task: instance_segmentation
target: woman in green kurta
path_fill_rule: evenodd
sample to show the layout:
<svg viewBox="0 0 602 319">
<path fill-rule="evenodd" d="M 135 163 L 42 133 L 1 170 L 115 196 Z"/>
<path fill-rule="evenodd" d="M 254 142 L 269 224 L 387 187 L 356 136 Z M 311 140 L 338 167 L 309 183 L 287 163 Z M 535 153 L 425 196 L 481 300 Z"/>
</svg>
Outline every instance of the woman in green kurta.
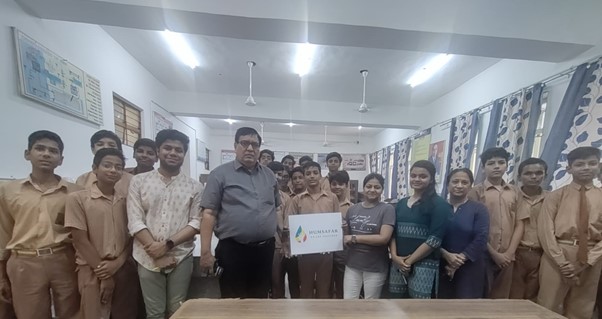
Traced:
<svg viewBox="0 0 602 319">
<path fill-rule="evenodd" d="M 410 171 L 410 184 L 415 194 L 399 201 L 396 207 L 396 222 L 390 248 L 392 259 L 389 288 L 392 295 L 399 298 L 419 298 L 428 299 L 435 295 L 437 289 L 440 254 L 438 249 L 445 234 L 446 226 L 452 214 L 452 207 L 442 198 L 437 195 L 435 189 L 435 166 L 429 161 L 421 160 L 413 164 Z"/>
</svg>

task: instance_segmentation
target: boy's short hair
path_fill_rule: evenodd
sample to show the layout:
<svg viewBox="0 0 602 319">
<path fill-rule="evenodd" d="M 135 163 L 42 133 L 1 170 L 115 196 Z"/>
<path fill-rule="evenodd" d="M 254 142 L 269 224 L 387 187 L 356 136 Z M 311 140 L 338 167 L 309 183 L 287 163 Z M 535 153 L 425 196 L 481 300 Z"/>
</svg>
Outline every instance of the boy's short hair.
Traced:
<svg viewBox="0 0 602 319">
<path fill-rule="evenodd" d="M 259 144 L 260 146 L 262 143 L 262 138 L 256 130 L 250 127 L 241 127 L 236 131 L 235 136 L 235 143 L 238 143 L 241 136 L 248 136 L 246 135 L 254 136 L 252 135 L 257 136 Z"/>
<path fill-rule="evenodd" d="M 585 159 L 588 157 L 594 156 L 597 157 L 598 161 L 600 160 L 601 156 L 601 154 L 599 149 L 591 146 L 585 146 L 581 147 L 578 147 L 568 153 L 567 157 L 568 165 L 571 166 L 574 161 L 578 159 Z"/>
<path fill-rule="evenodd" d="M 260 156 L 260 159 L 263 154 L 267 154 L 270 155 L 271 159 L 272 162 L 273 160 L 274 162 L 275 158 L 274 152 L 268 149 L 264 149 L 260 151 L 260 153 L 259 158 Z"/>
<path fill-rule="evenodd" d="M 520 163 L 518 169 L 518 174 L 521 175 L 523 170 L 525 166 L 530 165 L 542 165 L 544 169 L 544 174 L 547 174 L 548 167 L 547 163 L 543 160 L 539 158 L 533 158 L 533 157 L 525 160 Z"/>
<path fill-rule="evenodd" d="M 125 158 L 122 151 L 120 150 L 115 149 L 111 148 L 104 148 L 99 150 L 98 150 L 95 155 L 93 160 L 93 164 L 97 167 L 99 166 L 103 158 L 107 156 L 115 156 L 119 157 L 122 161 L 122 163 L 125 167 Z"/>
<path fill-rule="evenodd" d="M 275 161 L 273 161 L 269 163 L 268 162 L 267 166 L 272 172 L 276 173 L 280 171 L 286 171 L 285 167 L 282 163 Z"/>
<path fill-rule="evenodd" d="M 99 141 L 104 138 L 109 138 L 115 141 L 119 150 L 122 150 L 122 143 L 120 138 L 114 132 L 107 130 L 99 130 L 91 136 L 90 141 L 91 150 L 92 149 L 94 149 L 95 144 Z"/>
<path fill-rule="evenodd" d="M 139 147 L 144 146 L 151 148 L 156 151 L 157 147 L 155 141 L 151 140 L 153 139 L 145 138 L 140 138 L 135 142 L 133 148 L 135 153 Z"/>
<path fill-rule="evenodd" d="M 484 151 L 480 156 L 482 166 L 485 166 L 486 162 L 491 159 L 496 157 L 503 158 L 508 162 L 508 161 L 510 157 L 510 153 L 508 152 L 503 148 L 496 147 L 494 148 L 490 148 Z"/>
<path fill-rule="evenodd" d="M 32 148 L 35 143 L 43 139 L 48 139 L 53 141 L 57 143 L 60 153 L 62 154 L 64 150 L 64 144 L 62 140 L 59 135 L 53 132 L 46 130 L 41 130 L 31 133 L 28 137 L 28 149 L 30 152 Z"/>
<path fill-rule="evenodd" d="M 164 129 L 157 133 L 155 140 L 156 146 L 158 150 L 166 140 L 174 140 L 179 141 L 183 144 L 184 152 L 188 152 L 189 142 L 189 137 L 183 133 L 177 130 L 173 129 Z"/>
<path fill-rule="evenodd" d="M 317 167 L 321 174 L 321 167 L 319 163 L 312 161 L 308 162 L 303 165 L 303 171 L 305 175 L 305 171 L 312 167 Z"/>
<path fill-rule="evenodd" d="M 293 175 L 293 174 L 297 172 L 302 174 L 303 175 L 304 175 L 304 171 L 303 167 L 298 166 L 296 167 L 295 167 L 291 170 L 289 174 L 290 174 L 291 180 Z"/>
<path fill-rule="evenodd" d="M 339 184 L 343 184 L 347 185 L 350 179 L 348 172 L 344 170 L 340 170 L 333 173 L 328 176 L 329 182 L 330 183 L 336 182 Z"/>
<path fill-rule="evenodd" d="M 287 155 L 283 157 L 281 161 L 282 162 L 283 162 L 287 159 L 289 159 L 293 161 L 293 165 L 295 164 L 295 160 L 293 156 L 291 155 Z"/>
<path fill-rule="evenodd" d="M 327 161 L 331 158 L 335 157 L 339 159 L 339 162 L 342 162 L 342 157 L 340 153 L 336 152 L 332 152 L 328 154 L 327 153 L 326 160 Z"/>
<path fill-rule="evenodd" d="M 306 156 L 302 156 L 299 160 L 299 164 L 303 163 L 301 162 L 309 161 L 313 161 L 313 158 L 309 156 L 305 155 Z"/>
</svg>

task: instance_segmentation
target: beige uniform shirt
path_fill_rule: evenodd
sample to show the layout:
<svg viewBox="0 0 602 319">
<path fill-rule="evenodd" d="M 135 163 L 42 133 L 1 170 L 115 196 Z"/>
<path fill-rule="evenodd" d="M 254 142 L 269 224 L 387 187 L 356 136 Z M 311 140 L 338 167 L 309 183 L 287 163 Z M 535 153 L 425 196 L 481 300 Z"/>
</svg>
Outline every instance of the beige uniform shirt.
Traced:
<svg viewBox="0 0 602 319">
<path fill-rule="evenodd" d="M 124 171 L 121 178 L 115 185 L 115 191 L 118 192 L 127 198 L 128 191 L 130 182 L 133 176 L 133 175 L 125 171 Z M 76 184 L 88 189 L 97 181 L 96 175 L 91 171 L 79 176 L 76 181 Z"/>
<path fill-rule="evenodd" d="M 68 194 L 83 189 L 57 176 L 60 181 L 56 187 L 43 191 L 33 183 L 30 177 L 5 183 L 0 186 L 0 260 L 8 260 L 11 250 L 25 249 L 30 250 L 52 247 L 65 243 L 70 243 L 70 232 L 64 227 L 65 215 L 65 205 Z"/>
<path fill-rule="evenodd" d="M 327 191 L 327 192 L 331 192 L 330 182 L 328 176 L 329 175 L 322 177 L 320 181 L 321 189 Z M 346 198 L 349 199 L 351 198 L 350 193 L 350 186 L 348 182 L 346 193 Z"/>
<path fill-rule="evenodd" d="M 557 240 L 574 240 L 578 238 L 578 224 L 580 204 L 580 189 L 583 187 L 573 182 L 572 183 L 556 190 L 548 194 L 544 200 L 542 208 L 538 220 L 538 232 L 541 245 L 545 252 L 560 266 L 568 262 Z M 602 255 L 602 190 L 592 185 L 586 186 L 586 196 L 589 207 L 589 220 L 588 237 L 591 247 L 588 254 L 588 264 L 593 265 L 601 259 Z"/>
<path fill-rule="evenodd" d="M 537 232 L 537 222 L 543 203 L 544 199 L 548 192 L 542 190 L 540 195 L 530 196 L 524 193 L 520 187 L 515 188 L 518 192 L 517 215 L 523 215 L 527 214 L 529 218 L 524 220 L 524 233 L 520 243 L 521 246 L 531 248 L 541 248 L 541 247 Z"/>
<path fill-rule="evenodd" d="M 468 194 L 469 199 L 483 203 L 487 207 L 490 218 L 490 227 L 488 243 L 497 251 L 501 253 L 505 252 L 509 247 L 516 225 L 517 221 L 529 218 L 529 216 L 525 211 L 517 213 L 517 193 L 514 187 L 504 182 L 501 186 L 494 186 L 487 180 L 482 184 L 476 185 Z"/>
<path fill-rule="evenodd" d="M 101 259 L 115 259 L 126 249 L 130 238 L 127 225 L 126 197 L 116 192 L 114 196 L 110 197 L 105 196 L 98 188 L 95 182 L 90 189 L 80 191 L 69 194 L 66 205 L 65 220 L 65 227 L 70 227 L 87 232 L 90 243 L 95 247 L 98 254 Z M 78 265 L 87 265 L 87 263 L 78 251 L 75 258 Z"/>
<path fill-rule="evenodd" d="M 275 238 L 275 249 L 281 249 L 282 247 L 282 243 L 286 239 L 282 237 L 282 231 L 284 228 L 284 211 L 288 202 L 289 202 L 290 198 L 290 196 L 282 191 L 279 191 L 280 194 L 281 204 L 277 209 L 278 226 L 278 230 L 276 235 Z"/>
<path fill-rule="evenodd" d="M 306 189 L 306 191 L 292 198 L 285 210 L 285 227 L 288 227 L 288 216 L 300 214 L 323 213 L 340 212 L 340 206 L 336 195 L 323 190 L 318 194 L 311 195 Z"/>
<path fill-rule="evenodd" d="M 156 241 L 162 241 L 166 240 L 187 226 L 190 226 L 196 230 L 200 230 L 200 202 L 204 187 L 197 181 L 188 177 L 182 173 L 170 178 L 161 175 L 157 169 L 150 172 L 139 174 L 132 178 L 127 201 L 128 229 L 132 236 L 144 229 L 148 230 Z M 134 240 L 133 249 L 133 257 L 141 265 L 151 271 L 160 271 L 153 259 L 147 254 L 139 241 Z M 178 263 L 191 254 L 194 247 L 194 238 L 175 247 L 167 253 L 167 256 L 174 256 Z"/>
</svg>

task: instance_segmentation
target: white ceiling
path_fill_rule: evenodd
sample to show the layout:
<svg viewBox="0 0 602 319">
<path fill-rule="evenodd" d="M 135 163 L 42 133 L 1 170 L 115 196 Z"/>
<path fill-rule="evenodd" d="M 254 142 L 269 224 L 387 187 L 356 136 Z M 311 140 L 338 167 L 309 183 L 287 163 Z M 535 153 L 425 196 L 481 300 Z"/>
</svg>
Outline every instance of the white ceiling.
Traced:
<svg viewBox="0 0 602 319">
<path fill-rule="evenodd" d="M 161 0 L 15 0 L 29 12 L 41 18 L 98 24 L 161 82 L 177 95 L 193 97 L 173 106 L 172 112 L 179 115 L 218 118 L 235 117 L 230 108 L 209 103 L 209 97 L 224 96 L 223 100 L 243 102 L 248 92 L 248 59 L 258 63 L 254 71 L 254 95 L 259 103 L 251 114 L 240 115 L 254 123 L 295 121 L 293 114 L 317 114 L 303 119 L 304 126 L 293 127 L 294 132 L 313 132 L 327 123 L 331 131 L 340 122 L 340 134 L 357 134 L 357 125 L 377 127 L 365 130 L 365 134 L 377 134 L 379 129 L 392 127 L 392 118 L 400 118 L 398 127 L 412 128 L 412 116 L 429 116 L 419 112 L 420 108 L 460 86 L 502 59 L 515 59 L 555 63 L 565 61 L 587 50 L 599 41 L 599 33 L 591 30 L 601 30 L 602 0 L 567 1 L 563 0 L 451 0 L 447 1 L 375 0 L 301 0 L 297 1 L 261 0 L 198 1 L 194 0 L 165 1 Z M 201 65 L 193 71 L 179 62 L 171 53 L 158 32 L 167 28 L 184 34 L 199 58 Z M 455 55 L 451 62 L 429 82 L 412 89 L 406 83 L 411 74 L 438 53 L 450 53 Z M 298 43 L 309 42 L 317 46 L 312 71 L 301 79 L 292 70 Z M 369 70 L 366 100 L 372 111 L 363 116 L 355 117 L 340 112 L 355 112 L 361 101 L 362 80 L 359 72 L 362 68 Z M 266 123 L 266 131 L 291 131 L 287 126 Z M 220 120 L 206 120 L 209 126 L 220 130 L 229 125 Z M 192 102 L 196 105 L 213 105 L 182 110 Z M 269 101 L 270 107 L 262 107 L 262 101 Z"/>
<path fill-rule="evenodd" d="M 384 128 L 364 127 L 362 126 L 361 130 L 358 130 L 358 126 L 335 126 L 307 124 L 297 124 L 290 128 L 286 123 L 267 122 L 261 122 L 245 120 L 238 120 L 234 123 L 230 124 L 223 119 L 203 118 L 203 122 L 211 129 L 223 131 L 234 131 L 240 127 L 246 126 L 255 128 L 260 130 L 262 123 L 263 123 L 265 132 L 284 134 L 290 134 L 294 135 L 299 134 L 315 134 L 323 136 L 325 132 L 325 126 L 329 136 L 335 135 L 340 136 L 356 136 L 360 135 L 366 137 L 371 137 L 376 135 L 384 130 Z"/>
</svg>

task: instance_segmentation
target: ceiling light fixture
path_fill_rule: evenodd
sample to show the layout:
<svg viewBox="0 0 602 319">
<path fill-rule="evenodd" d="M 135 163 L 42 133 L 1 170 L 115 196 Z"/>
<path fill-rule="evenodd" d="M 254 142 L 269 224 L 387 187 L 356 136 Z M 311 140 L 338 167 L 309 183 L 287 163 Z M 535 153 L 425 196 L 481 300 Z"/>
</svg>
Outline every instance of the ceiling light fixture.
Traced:
<svg viewBox="0 0 602 319">
<path fill-rule="evenodd" d="M 439 54 L 428 63 L 415 73 L 412 76 L 408 82 L 407 82 L 411 87 L 415 87 L 425 82 L 429 79 L 451 60 L 454 55 L 446 54 Z"/>
<path fill-rule="evenodd" d="M 358 130 L 362 130 L 363 127 L 360 125 L 359 127 L 358 125 Z"/>
<path fill-rule="evenodd" d="M 366 94 L 366 81 L 368 73 L 368 70 L 361 70 L 360 72 L 363 78 L 363 97 L 362 102 L 358 109 L 358 112 L 363 113 L 365 113 L 369 111 L 369 108 L 365 102 Z"/>
<path fill-rule="evenodd" d="M 254 106 L 257 104 L 256 103 L 252 95 L 252 68 L 257 64 L 253 61 L 247 61 L 247 64 L 249 68 L 249 95 L 245 102 L 246 105 L 249 106 Z"/>
<path fill-rule="evenodd" d="M 236 120 L 228 118 L 229 119 L 224 119 L 224 121 L 231 125 L 237 122 Z"/>
<path fill-rule="evenodd" d="M 294 70 L 295 73 L 302 77 L 309 72 L 312 65 L 314 55 L 315 51 L 315 45 L 308 43 L 303 43 L 298 45 L 295 61 Z"/>
<path fill-rule="evenodd" d="M 289 126 L 290 127 L 292 127 L 298 124 L 291 122 L 285 124 Z"/>
<path fill-rule="evenodd" d="M 178 33 L 172 32 L 166 29 L 162 33 L 163 38 L 168 44 L 173 54 L 177 56 L 181 61 L 192 69 L 197 68 L 200 64 L 196 57 L 194 52 L 182 34 Z"/>
</svg>

